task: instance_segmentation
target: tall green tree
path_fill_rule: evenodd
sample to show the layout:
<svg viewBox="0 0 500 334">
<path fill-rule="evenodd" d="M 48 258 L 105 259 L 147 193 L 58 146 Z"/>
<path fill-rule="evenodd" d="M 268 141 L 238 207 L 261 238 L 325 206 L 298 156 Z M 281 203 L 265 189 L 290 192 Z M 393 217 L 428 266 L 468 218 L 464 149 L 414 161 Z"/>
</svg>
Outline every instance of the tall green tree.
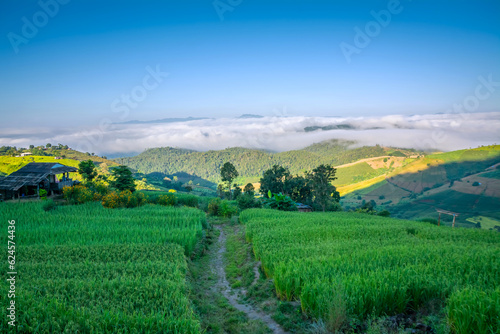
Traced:
<svg viewBox="0 0 500 334">
<path fill-rule="evenodd" d="M 232 196 L 233 201 L 234 200 L 238 198 L 242 193 L 242 190 L 236 183 L 233 185 L 234 189 Z"/>
<path fill-rule="evenodd" d="M 334 207 L 332 202 L 339 202 L 340 198 L 339 194 L 336 189 L 331 182 L 335 180 L 336 169 L 330 165 L 321 165 L 316 168 L 311 171 L 313 172 L 306 173 L 306 177 L 310 180 L 313 193 L 313 198 L 314 204 L 319 205 L 324 212 L 330 207 Z"/>
<path fill-rule="evenodd" d="M 136 191 L 134 179 L 132 176 L 132 172 L 127 166 L 121 165 L 111 170 L 114 180 L 110 181 L 110 186 L 117 189 L 121 191 L 128 190 L 132 192 Z"/>
<path fill-rule="evenodd" d="M 254 196 L 255 192 L 255 188 L 252 183 L 247 183 L 244 188 L 244 190 L 243 190 L 246 195 L 249 195 Z"/>
<path fill-rule="evenodd" d="M 288 179 L 290 179 L 291 175 L 288 169 L 278 165 L 274 165 L 271 169 L 266 170 L 260 180 L 260 193 L 267 197 L 269 192 L 278 194 L 279 193 L 286 194 L 286 186 L 285 184 Z"/>
<path fill-rule="evenodd" d="M 78 166 L 78 172 L 82 177 L 84 181 L 88 182 L 92 182 L 94 179 L 98 174 L 96 167 L 93 162 L 92 160 L 87 160 L 85 161 L 81 161 Z"/>
<path fill-rule="evenodd" d="M 306 178 L 302 176 L 296 175 L 298 176 L 288 178 L 285 183 L 285 187 L 286 193 L 291 197 L 293 201 L 298 202 L 309 205 L 312 204 L 312 189 L 311 182 Z"/>
<path fill-rule="evenodd" d="M 222 181 L 227 183 L 229 193 L 231 193 L 231 184 L 234 179 L 239 176 L 238 172 L 233 164 L 229 162 L 226 162 L 221 169 L 220 172 L 221 177 Z"/>
</svg>

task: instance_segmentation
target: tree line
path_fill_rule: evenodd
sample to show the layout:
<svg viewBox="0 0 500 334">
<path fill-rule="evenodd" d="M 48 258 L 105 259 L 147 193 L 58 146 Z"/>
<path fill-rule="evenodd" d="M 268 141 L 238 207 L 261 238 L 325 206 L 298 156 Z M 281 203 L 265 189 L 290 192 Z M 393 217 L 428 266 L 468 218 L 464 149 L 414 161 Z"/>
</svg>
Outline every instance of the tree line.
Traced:
<svg viewBox="0 0 500 334">
<path fill-rule="evenodd" d="M 296 209 L 296 203 L 300 203 L 311 206 L 314 210 L 329 211 L 337 211 L 342 209 L 339 204 L 340 196 L 332 182 L 336 179 L 336 169 L 332 166 L 327 164 L 323 164 L 309 171 L 305 171 L 302 175 L 293 175 L 288 168 L 278 165 L 274 165 L 263 173 L 260 179 L 260 187 L 259 191 L 262 196 L 263 203 L 256 202 L 254 198 L 255 190 L 252 183 L 246 184 L 243 190 L 236 184 L 232 184 L 239 174 L 235 166 L 231 162 L 226 162 L 220 170 L 220 176 L 222 181 L 218 186 L 218 196 L 224 199 L 229 199 L 238 200 L 240 208 L 245 205 L 241 205 L 242 201 L 247 207 L 254 207 L 262 204 L 284 210 L 292 210 Z"/>
<path fill-rule="evenodd" d="M 385 150 L 381 146 L 350 148 L 350 143 L 336 141 L 316 144 L 303 149 L 278 153 L 242 148 L 231 148 L 219 151 L 198 152 L 190 150 L 171 148 L 158 148 L 150 149 L 134 157 L 113 159 L 118 163 L 146 173 L 160 172 L 168 175 L 178 172 L 185 172 L 219 184 L 222 180 L 219 172 L 225 162 L 231 162 L 239 172 L 239 178 L 258 177 L 266 170 L 271 169 L 275 164 L 288 169 L 291 173 L 296 174 L 313 169 L 321 165 L 339 165 L 356 161 L 360 159 L 385 155 Z"/>
</svg>

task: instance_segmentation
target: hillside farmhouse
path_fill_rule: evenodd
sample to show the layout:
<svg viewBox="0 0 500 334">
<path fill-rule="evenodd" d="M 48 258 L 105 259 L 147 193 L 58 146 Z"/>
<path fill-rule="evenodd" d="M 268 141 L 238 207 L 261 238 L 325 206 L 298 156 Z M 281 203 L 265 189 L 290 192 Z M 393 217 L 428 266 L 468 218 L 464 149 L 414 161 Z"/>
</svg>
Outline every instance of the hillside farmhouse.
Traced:
<svg viewBox="0 0 500 334">
<path fill-rule="evenodd" d="M 3 178 L 0 178 L 0 193 L 3 199 L 14 198 L 19 198 L 33 196 L 38 196 L 39 189 L 45 189 L 49 195 L 54 192 L 61 192 L 64 186 L 73 186 L 74 181 L 69 178 L 69 172 L 77 172 L 78 168 L 66 166 L 58 163 L 38 163 L 32 162 Z M 60 180 L 57 176 L 62 174 Z"/>
</svg>

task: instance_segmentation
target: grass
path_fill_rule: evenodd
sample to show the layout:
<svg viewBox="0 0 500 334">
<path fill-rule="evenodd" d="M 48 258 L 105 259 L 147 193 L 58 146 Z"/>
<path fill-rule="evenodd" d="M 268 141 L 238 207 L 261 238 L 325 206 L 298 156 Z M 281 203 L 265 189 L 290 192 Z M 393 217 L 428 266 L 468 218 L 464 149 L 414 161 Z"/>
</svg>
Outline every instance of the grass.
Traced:
<svg viewBox="0 0 500 334">
<path fill-rule="evenodd" d="M 351 213 L 289 213 L 253 209 L 242 212 L 240 218 L 246 225 L 246 238 L 252 242 L 255 256 L 261 260 L 265 275 L 273 279 L 277 295 L 284 300 L 299 301 L 304 312 L 315 319 L 321 319 L 330 331 L 341 330 L 355 330 L 350 326 L 358 321 L 365 321 L 370 317 L 380 317 L 401 314 L 421 313 L 431 303 L 445 304 L 454 292 L 471 287 L 480 291 L 489 291 L 498 287 L 500 279 L 500 260 L 497 255 L 500 250 L 500 234 L 478 229 L 453 229 L 423 223 Z M 449 323 L 453 326 L 453 319 L 448 318 Z"/>
<path fill-rule="evenodd" d="M 500 179 L 500 169 L 498 168 L 493 171 L 487 172 L 480 175 L 482 177 L 498 179 Z"/>
<path fill-rule="evenodd" d="M 281 301 L 277 298 L 272 281 L 266 278 L 264 273 L 260 272 L 259 279 L 255 280 L 255 275 L 253 271 L 256 261 L 252 249 L 252 245 L 246 242 L 245 231 L 245 225 L 238 224 L 236 220 L 232 219 L 225 227 L 225 231 L 227 236 L 226 243 L 226 274 L 229 281 L 233 288 L 240 288 L 247 292 L 244 301 L 253 305 L 271 316 L 284 330 L 299 333 L 305 333 L 311 326 L 311 322 L 300 310 L 300 306 L 296 304 L 285 301 Z"/>
<path fill-rule="evenodd" d="M 386 176 L 382 175 L 371 179 L 360 182 L 346 186 L 342 186 L 337 188 L 338 193 L 339 192 L 340 196 L 344 196 L 350 193 L 364 189 L 377 184 L 381 182 L 385 181 L 385 177 Z"/>
<path fill-rule="evenodd" d="M 467 221 L 468 221 L 475 224 L 477 223 L 481 223 L 481 228 L 486 229 L 492 229 L 496 226 L 500 226 L 500 221 L 489 217 L 483 216 L 475 216 L 477 217 L 468 218 Z"/>
<path fill-rule="evenodd" d="M 202 221 L 204 214 L 198 210 L 186 208 L 167 208 L 153 205 L 132 209 L 104 209 L 98 202 L 75 206 L 60 206 L 49 212 L 42 211 L 42 202 L 26 202 L 22 203 L 0 203 L 1 222 L 5 225 L 9 219 L 15 219 L 16 267 L 19 276 L 16 282 L 17 332 L 36 333 L 89 332 L 110 333 L 154 332 L 185 333 L 201 333 L 200 323 L 191 306 L 186 278 L 188 271 L 185 254 L 191 253 L 202 234 Z M 2 281 L 1 288 L 7 292 L 6 274 L 8 270 L 6 261 L 0 264 Z M 5 319 L 7 298 L 2 298 L 0 315 Z M 13 330 L 3 321 L 0 330 L 5 333 Z M 7 232 L 0 236 L 1 243 L 7 245 Z"/>
<path fill-rule="evenodd" d="M 346 167 L 338 168 L 336 173 L 337 179 L 333 182 L 335 186 L 343 186 L 367 180 L 380 175 L 386 172 L 386 170 L 382 168 L 375 170 L 370 165 L 364 162 L 350 166 Z"/>
<path fill-rule="evenodd" d="M 217 291 L 217 274 L 210 270 L 214 256 L 217 250 L 216 244 L 219 234 L 218 230 L 214 228 L 210 228 L 201 248 L 193 260 L 189 262 L 189 272 L 190 270 L 189 282 L 193 307 L 200 320 L 202 330 L 208 333 L 246 333 L 250 334 L 269 333 L 269 329 L 260 321 L 250 320 L 241 312 L 232 307 L 222 294 Z M 210 221 L 211 225 L 218 222 Z"/>
</svg>

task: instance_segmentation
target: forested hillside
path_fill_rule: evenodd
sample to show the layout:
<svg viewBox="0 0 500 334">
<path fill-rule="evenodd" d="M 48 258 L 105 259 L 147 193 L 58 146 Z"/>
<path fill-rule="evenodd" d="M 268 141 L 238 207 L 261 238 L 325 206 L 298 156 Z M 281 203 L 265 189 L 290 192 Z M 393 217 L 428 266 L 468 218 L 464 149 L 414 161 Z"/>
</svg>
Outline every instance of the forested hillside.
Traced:
<svg viewBox="0 0 500 334">
<path fill-rule="evenodd" d="M 294 174 L 299 173 L 305 170 L 310 170 L 322 164 L 340 165 L 366 158 L 381 156 L 389 154 L 391 150 L 378 146 L 368 147 L 350 148 L 355 142 L 328 141 L 310 146 L 300 150 L 275 153 L 258 150 L 242 148 L 229 148 L 224 150 L 201 152 L 167 147 L 150 149 L 134 157 L 113 159 L 118 163 L 126 165 L 147 174 L 154 172 L 160 172 L 166 174 L 172 174 L 178 172 L 184 172 L 195 175 L 214 182 L 220 182 L 220 168 L 226 162 L 231 162 L 236 168 L 242 178 L 260 177 L 262 172 L 277 164 L 288 168 Z"/>
</svg>

